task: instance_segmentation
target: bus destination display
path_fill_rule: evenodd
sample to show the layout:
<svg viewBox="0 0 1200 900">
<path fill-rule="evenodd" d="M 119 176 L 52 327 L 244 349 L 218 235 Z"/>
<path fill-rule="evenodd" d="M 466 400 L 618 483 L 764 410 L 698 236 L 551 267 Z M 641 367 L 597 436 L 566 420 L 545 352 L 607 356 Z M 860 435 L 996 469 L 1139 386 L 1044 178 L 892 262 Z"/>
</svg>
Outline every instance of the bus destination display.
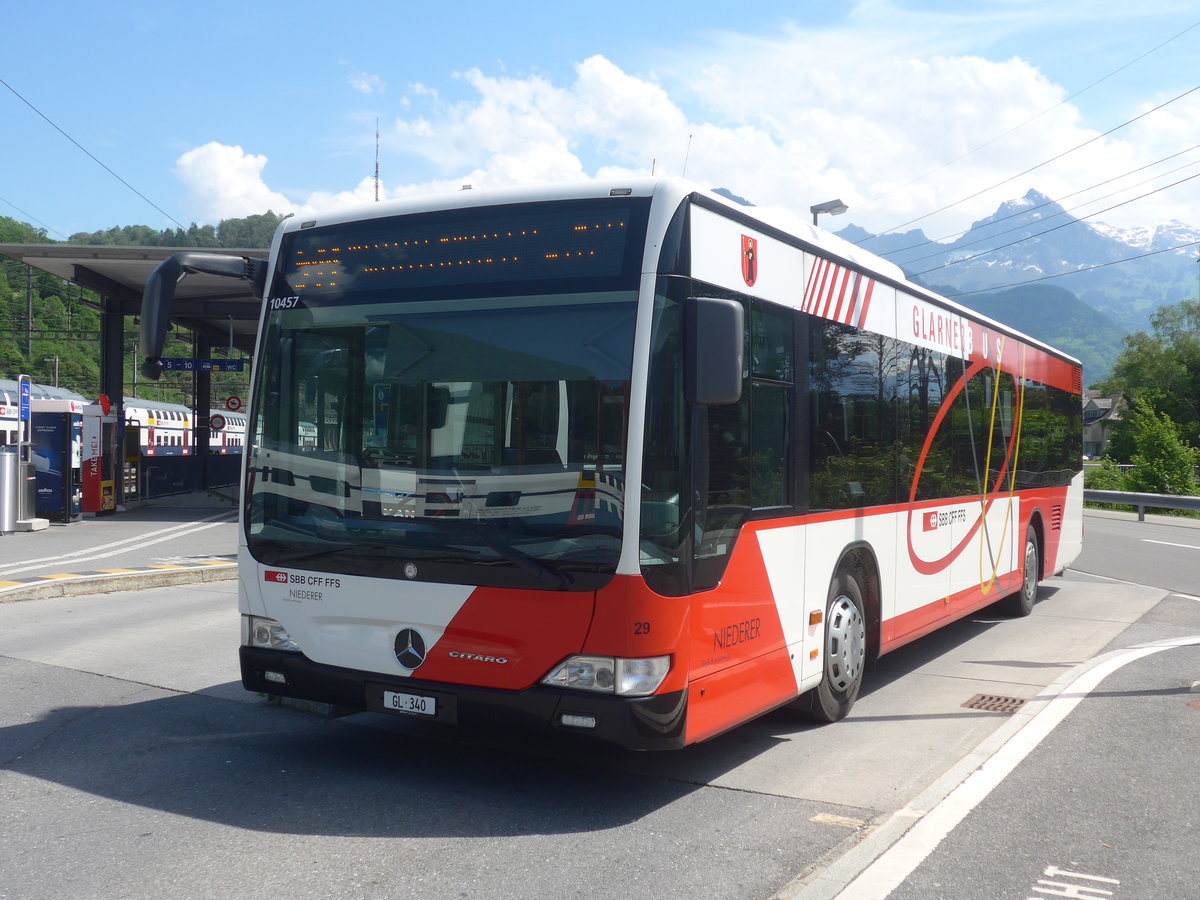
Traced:
<svg viewBox="0 0 1200 900">
<path fill-rule="evenodd" d="M 303 301 L 314 295 L 436 287 L 440 286 L 621 276 L 627 264 L 632 222 L 643 215 L 628 202 L 579 203 L 574 211 L 528 205 L 507 216 L 445 213 L 377 219 L 337 230 L 316 229 L 290 234 L 281 252 L 281 267 L 287 290 Z"/>
</svg>

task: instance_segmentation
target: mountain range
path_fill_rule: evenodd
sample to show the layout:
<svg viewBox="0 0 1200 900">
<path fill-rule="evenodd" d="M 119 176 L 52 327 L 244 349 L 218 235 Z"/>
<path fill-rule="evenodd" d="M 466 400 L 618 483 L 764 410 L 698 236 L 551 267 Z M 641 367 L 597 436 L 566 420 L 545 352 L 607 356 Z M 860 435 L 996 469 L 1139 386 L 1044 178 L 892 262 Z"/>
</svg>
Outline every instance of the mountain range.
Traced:
<svg viewBox="0 0 1200 900">
<path fill-rule="evenodd" d="M 1074 218 L 1059 204 L 1033 189 L 1019 199 L 1006 201 L 994 212 L 948 243 L 928 238 L 922 230 L 874 235 L 853 224 L 838 232 L 839 236 L 898 264 L 911 280 L 1081 358 L 1085 368 L 1085 385 L 1106 379 L 1122 347 L 1121 338 L 1132 331 L 1148 330 L 1154 310 L 1197 295 L 1197 247 L 1200 230 L 1175 220 L 1165 225 L 1124 229 Z"/>
</svg>

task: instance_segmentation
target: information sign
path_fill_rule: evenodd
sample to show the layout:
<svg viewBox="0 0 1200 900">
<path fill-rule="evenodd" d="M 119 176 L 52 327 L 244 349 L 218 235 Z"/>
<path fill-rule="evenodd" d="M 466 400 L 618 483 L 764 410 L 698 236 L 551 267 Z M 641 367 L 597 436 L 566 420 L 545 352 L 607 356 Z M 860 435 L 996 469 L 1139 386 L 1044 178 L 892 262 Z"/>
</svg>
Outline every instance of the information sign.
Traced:
<svg viewBox="0 0 1200 900">
<path fill-rule="evenodd" d="M 31 382 L 29 376 L 25 375 L 19 375 L 19 421 L 26 422 L 30 421 L 31 397 Z"/>
<path fill-rule="evenodd" d="M 239 372 L 244 372 L 245 359 L 224 359 L 202 358 L 198 359 L 184 358 L 161 358 L 160 362 L 164 371 Z"/>
</svg>

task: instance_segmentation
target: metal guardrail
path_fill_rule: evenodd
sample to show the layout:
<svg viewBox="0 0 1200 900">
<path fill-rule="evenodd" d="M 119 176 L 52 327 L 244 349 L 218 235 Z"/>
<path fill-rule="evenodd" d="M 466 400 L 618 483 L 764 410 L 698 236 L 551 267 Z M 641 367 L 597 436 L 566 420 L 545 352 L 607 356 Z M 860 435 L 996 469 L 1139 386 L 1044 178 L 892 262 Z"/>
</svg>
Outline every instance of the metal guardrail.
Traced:
<svg viewBox="0 0 1200 900">
<path fill-rule="evenodd" d="M 1138 511 L 1138 521 L 1144 521 L 1146 508 L 1155 508 L 1200 511 L 1200 496 L 1187 496 L 1086 489 L 1084 489 L 1084 502 L 1120 504 L 1136 506 Z"/>
</svg>

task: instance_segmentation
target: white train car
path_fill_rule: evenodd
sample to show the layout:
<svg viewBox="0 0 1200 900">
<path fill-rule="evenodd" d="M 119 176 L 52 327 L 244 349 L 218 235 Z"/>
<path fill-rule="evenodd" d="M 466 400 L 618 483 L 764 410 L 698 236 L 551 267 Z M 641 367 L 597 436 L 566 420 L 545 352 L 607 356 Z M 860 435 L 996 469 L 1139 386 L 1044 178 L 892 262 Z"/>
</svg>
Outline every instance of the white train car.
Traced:
<svg viewBox="0 0 1200 900">
<path fill-rule="evenodd" d="M 92 401 L 75 392 L 67 389 L 31 382 L 31 412 L 82 412 L 84 407 Z M 0 446 L 15 444 L 19 441 L 19 385 L 15 379 L 0 379 Z"/>
<path fill-rule="evenodd" d="M 123 401 L 126 428 L 138 427 L 139 457 L 152 458 L 192 455 L 194 449 L 193 426 L 194 415 L 189 407 L 164 401 L 125 397 Z"/>
<path fill-rule="evenodd" d="M 219 415 L 222 425 L 220 429 L 210 429 L 209 446 L 210 453 L 220 455 L 240 455 L 244 449 L 247 420 L 246 415 L 242 413 L 218 409 L 210 409 L 210 423 L 214 422 Z"/>
</svg>

